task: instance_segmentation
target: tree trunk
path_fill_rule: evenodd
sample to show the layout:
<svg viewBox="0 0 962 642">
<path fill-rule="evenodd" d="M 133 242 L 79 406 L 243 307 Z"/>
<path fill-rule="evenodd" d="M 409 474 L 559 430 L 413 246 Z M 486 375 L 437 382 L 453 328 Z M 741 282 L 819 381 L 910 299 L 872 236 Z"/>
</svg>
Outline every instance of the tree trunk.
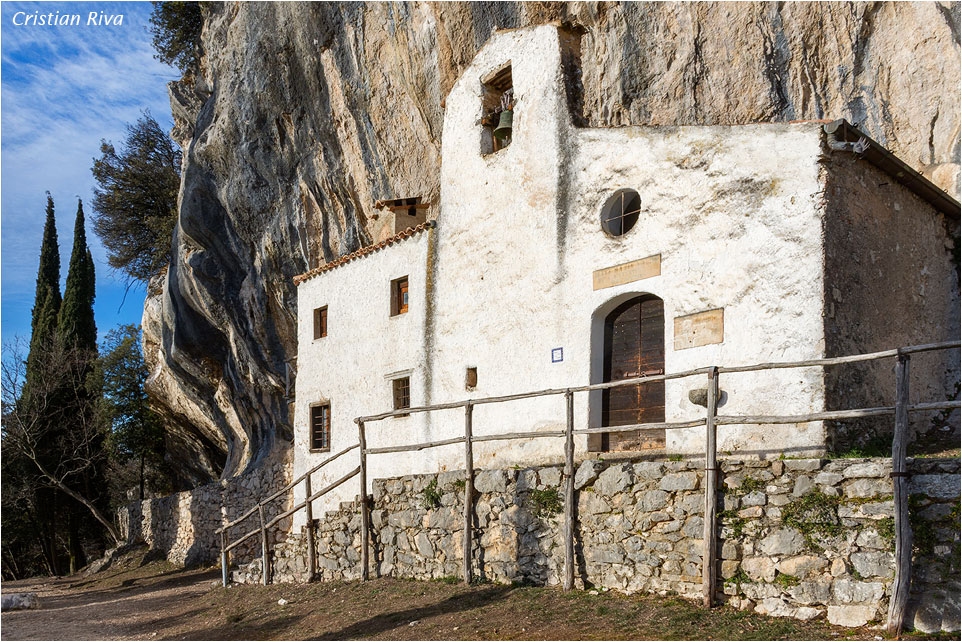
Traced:
<svg viewBox="0 0 962 642">
<path fill-rule="evenodd" d="M 60 490 L 65 494 L 79 502 L 89 510 L 95 519 L 103 525 L 112 539 L 115 546 L 120 546 L 122 542 L 118 532 L 111 522 L 102 514 L 92 502 L 75 491 L 58 479 L 49 473 L 46 469 L 34 456 L 30 458 L 38 468 L 43 476 L 55 485 Z"/>
<path fill-rule="evenodd" d="M 145 498 L 145 455 L 142 451 L 140 458 L 139 497 L 142 502 Z"/>
<path fill-rule="evenodd" d="M 68 548 L 69 554 L 70 574 L 74 574 L 86 565 L 86 555 L 83 548 L 79 532 L 79 519 L 76 513 L 78 507 L 70 505 L 68 515 Z"/>
</svg>

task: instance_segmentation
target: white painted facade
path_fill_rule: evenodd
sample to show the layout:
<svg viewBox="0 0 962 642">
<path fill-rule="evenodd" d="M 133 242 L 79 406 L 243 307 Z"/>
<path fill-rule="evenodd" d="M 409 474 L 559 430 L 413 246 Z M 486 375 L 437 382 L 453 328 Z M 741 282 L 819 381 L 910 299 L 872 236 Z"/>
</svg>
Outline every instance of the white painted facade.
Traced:
<svg viewBox="0 0 962 642">
<path fill-rule="evenodd" d="M 331 401 L 333 453 L 358 441 L 354 418 L 392 410 L 391 378 L 410 372 L 412 406 L 601 382 L 604 317 L 621 302 L 639 294 L 654 294 L 664 300 L 666 373 L 708 366 L 824 357 L 823 290 L 825 185 L 820 162 L 824 135 L 819 123 L 596 129 L 573 127 L 567 110 L 557 28 L 542 26 L 494 34 L 447 96 L 442 143 L 441 200 L 437 226 L 307 279 L 298 288 L 299 342 L 295 418 L 295 477 L 328 455 L 307 449 L 310 404 Z M 723 376 L 724 414 L 794 414 L 824 409 L 823 372 L 813 368 Z M 814 454 L 825 449 L 825 432 L 821 422 L 788 426 L 726 427 L 719 434 L 720 452 Z M 474 434 L 563 428 L 565 420 L 564 398 L 559 396 L 475 407 Z M 511 146 L 492 154 L 481 154 L 481 81 L 510 61 L 516 102 Z M 367 430 L 369 447 L 445 439 L 463 434 L 463 410 L 447 410 L 370 423 Z M 461 468 L 463 445 L 454 445 L 412 453 L 371 456 L 368 479 Z M 474 451 L 478 468 L 560 460 L 562 439 L 476 443 Z M 719 308 L 724 310 L 723 342 L 674 350 L 674 318 Z M 625 187 L 640 193 L 643 213 L 634 228 L 621 237 L 609 237 L 600 227 L 600 209 L 611 194 Z M 661 255 L 660 275 L 595 291 L 593 272 L 655 255 Z M 689 390 L 706 386 L 704 377 L 667 382 L 665 404 L 666 422 L 703 418 L 705 410 L 688 400 Z M 703 428 L 668 431 L 668 452 L 696 453 L 703 450 Z M 600 395 L 576 394 L 576 427 L 600 425 Z M 409 276 L 410 310 L 406 315 L 389 316 L 391 279 Z M 357 465 L 356 450 L 313 479 L 315 491 Z M 312 339 L 312 309 L 328 305 L 328 337 Z M 314 509 L 322 510 L 359 493 L 354 479 Z M 478 368 L 478 387 L 465 390 L 465 369 Z M 563 348 L 563 361 L 551 361 L 555 348 Z M 584 453 L 588 442 L 577 438 L 576 451 Z"/>
</svg>

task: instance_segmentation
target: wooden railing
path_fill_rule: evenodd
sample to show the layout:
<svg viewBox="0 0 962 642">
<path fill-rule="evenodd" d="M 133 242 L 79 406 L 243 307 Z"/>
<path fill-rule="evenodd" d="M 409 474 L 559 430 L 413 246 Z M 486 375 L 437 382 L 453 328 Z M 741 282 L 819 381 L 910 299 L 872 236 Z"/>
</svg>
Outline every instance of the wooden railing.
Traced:
<svg viewBox="0 0 962 642">
<path fill-rule="evenodd" d="M 316 552 L 313 545 L 313 525 L 312 502 L 332 491 L 359 473 L 359 467 L 319 491 L 312 493 L 311 482 L 311 475 L 345 454 L 357 448 L 360 444 L 354 444 L 329 457 L 309 470 L 287 485 L 261 501 L 241 516 L 229 522 L 214 532 L 221 537 L 222 586 L 228 586 L 229 552 L 251 537 L 260 533 L 261 537 L 262 580 L 265 585 L 270 583 L 270 571 L 267 530 L 303 508 L 306 512 L 307 528 L 311 544 L 308 548 L 308 566 L 312 578 L 316 572 Z M 269 521 L 265 521 L 264 509 L 270 503 L 291 491 L 303 481 L 305 488 L 305 500 L 276 516 Z M 235 527 L 254 515 L 258 514 L 259 526 L 231 542 L 228 542 L 229 529 Z"/>
<path fill-rule="evenodd" d="M 564 437 L 564 567 L 563 588 L 570 591 L 574 585 L 574 435 L 706 427 L 704 542 L 702 573 L 704 606 L 711 607 L 716 586 L 717 506 L 718 469 L 717 462 L 717 427 L 727 425 L 786 424 L 896 415 L 892 451 L 896 541 L 895 585 L 890 603 L 888 625 L 891 630 L 901 630 L 904 621 L 911 574 L 912 535 L 908 520 L 906 452 L 909 413 L 960 408 L 960 400 L 909 405 L 908 385 L 910 355 L 918 353 L 960 348 L 958 340 L 841 357 L 727 367 L 711 366 L 674 373 L 641 376 L 613 382 L 474 399 L 407 408 L 357 418 L 358 442 L 323 461 L 221 529 L 222 571 L 224 586 L 228 584 L 229 551 L 248 538 L 261 533 L 263 582 L 270 582 L 269 554 L 267 548 L 267 529 L 301 509 L 307 512 L 309 574 L 313 578 L 316 572 L 316 559 L 311 502 L 359 475 L 361 529 L 360 548 L 361 578 L 369 579 L 370 498 L 367 492 L 367 455 L 415 451 L 461 443 L 465 445 L 465 497 L 463 517 L 463 580 L 468 583 L 472 580 L 471 555 L 473 530 L 474 476 L 473 443 L 489 441 Z M 799 415 L 758 415 L 718 416 L 719 375 L 789 368 L 822 367 L 886 359 L 896 358 L 896 401 L 894 406 L 813 412 Z M 598 391 L 624 386 L 692 377 L 708 376 L 706 417 L 694 420 L 574 429 L 574 397 L 576 393 Z M 473 435 L 473 408 L 477 406 L 548 396 L 564 396 L 566 423 L 564 430 L 515 432 L 484 435 Z M 368 424 L 392 417 L 464 408 L 464 436 L 421 443 L 382 447 L 367 447 L 366 431 Z M 311 493 L 310 476 L 321 468 L 354 448 L 359 448 L 359 466 L 319 492 Z M 264 506 L 300 484 L 304 483 L 306 500 L 265 523 Z M 260 526 L 230 544 L 226 532 L 255 514 L 259 516 Z"/>
</svg>

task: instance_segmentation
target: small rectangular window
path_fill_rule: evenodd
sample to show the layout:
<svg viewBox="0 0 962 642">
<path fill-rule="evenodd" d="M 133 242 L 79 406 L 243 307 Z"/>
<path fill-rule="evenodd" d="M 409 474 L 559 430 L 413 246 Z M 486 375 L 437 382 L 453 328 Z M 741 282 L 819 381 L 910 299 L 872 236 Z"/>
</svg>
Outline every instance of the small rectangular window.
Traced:
<svg viewBox="0 0 962 642">
<path fill-rule="evenodd" d="M 329 450 L 331 433 L 330 404 L 312 405 L 310 411 L 310 446 L 311 450 Z"/>
<path fill-rule="evenodd" d="M 391 286 L 391 316 L 396 316 L 408 312 L 408 277 L 406 276 L 393 280 Z"/>
<path fill-rule="evenodd" d="M 314 309 L 314 339 L 318 339 L 327 336 L 327 306 Z"/>
<path fill-rule="evenodd" d="M 469 367 L 466 369 L 466 373 L 465 386 L 466 390 L 470 391 L 474 390 L 477 386 L 478 376 L 476 367 Z"/>
<path fill-rule="evenodd" d="M 406 409 L 411 407 L 410 388 L 410 381 L 409 376 L 392 380 L 393 396 L 393 406 L 394 410 Z M 403 417 L 408 415 L 399 415 Z"/>
</svg>

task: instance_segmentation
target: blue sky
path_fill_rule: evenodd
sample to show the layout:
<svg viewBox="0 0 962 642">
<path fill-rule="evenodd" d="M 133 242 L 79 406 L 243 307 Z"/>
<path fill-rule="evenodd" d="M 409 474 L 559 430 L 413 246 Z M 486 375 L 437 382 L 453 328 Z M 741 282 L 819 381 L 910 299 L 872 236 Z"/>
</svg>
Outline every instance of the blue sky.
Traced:
<svg viewBox="0 0 962 642">
<path fill-rule="evenodd" d="M 118 144 L 125 138 L 125 124 L 135 122 L 146 108 L 168 132 L 172 123 L 165 84 L 180 77 L 176 70 L 154 59 L 148 28 L 152 5 L 148 2 L 3 2 L 0 6 L 0 214 L 0 334 L 5 344 L 19 334 L 28 340 L 46 201 L 45 191 L 49 190 L 55 200 L 62 269 L 61 288 L 65 282 L 78 197 L 83 199 L 87 218 L 87 238 L 96 264 L 97 290 L 95 313 L 100 337 L 119 323 L 140 323 L 145 291 L 143 287 L 132 287 L 121 307 L 126 287 L 124 277 L 108 266 L 105 251 L 92 229 L 90 205 L 95 184 L 90 172 L 93 157 L 98 157 L 101 138 Z M 80 26 L 16 26 L 13 19 L 18 12 L 80 14 Z M 122 26 L 85 26 L 88 13 L 124 14 Z"/>
</svg>

